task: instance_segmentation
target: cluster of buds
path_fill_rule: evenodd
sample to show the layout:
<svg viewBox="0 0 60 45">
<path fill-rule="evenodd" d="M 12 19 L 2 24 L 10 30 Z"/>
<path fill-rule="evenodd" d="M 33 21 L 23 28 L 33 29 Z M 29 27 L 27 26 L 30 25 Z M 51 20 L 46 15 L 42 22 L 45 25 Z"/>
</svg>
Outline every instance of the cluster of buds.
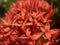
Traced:
<svg viewBox="0 0 60 45">
<path fill-rule="evenodd" d="M 12 4 L 9 10 L 5 15 L 3 18 L 0 18 L 1 22 L 0 23 L 0 45 L 56 45 L 57 44 L 59 40 L 58 37 L 59 33 L 59 29 L 53 29 L 49 28 L 51 27 L 51 22 L 53 21 L 49 19 L 54 15 L 54 11 L 52 7 L 54 5 L 50 4 L 52 5 L 48 4 L 45 0 L 17 0 L 17 2 L 13 3 Z"/>
</svg>

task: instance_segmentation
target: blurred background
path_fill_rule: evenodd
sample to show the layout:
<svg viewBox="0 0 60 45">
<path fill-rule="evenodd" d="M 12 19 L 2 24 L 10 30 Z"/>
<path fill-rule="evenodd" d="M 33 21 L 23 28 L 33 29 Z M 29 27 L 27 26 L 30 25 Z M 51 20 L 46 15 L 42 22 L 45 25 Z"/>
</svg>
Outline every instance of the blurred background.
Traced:
<svg viewBox="0 0 60 45">
<path fill-rule="evenodd" d="M 60 28 L 60 0 L 46 0 L 49 4 L 53 3 L 55 12 L 54 17 L 53 15 L 52 19 L 55 23 L 56 24 L 52 27 L 56 28 Z M 3 17 L 5 12 L 7 12 L 8 11 L 11 4 L 11 3 L 17 1 L 15 0 L 0 0 L 0 17 Z"/>
</svg>

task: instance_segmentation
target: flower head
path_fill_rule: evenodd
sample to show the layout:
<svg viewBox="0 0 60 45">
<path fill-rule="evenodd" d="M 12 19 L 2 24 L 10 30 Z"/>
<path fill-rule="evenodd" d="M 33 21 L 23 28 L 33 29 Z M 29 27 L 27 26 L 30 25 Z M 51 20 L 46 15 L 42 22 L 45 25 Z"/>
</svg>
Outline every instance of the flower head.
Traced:
<svg viewBox="0 0 60 45">
<path fill-rule="evenodd" d="M 9 10 L 5 15 L 5 17 L 1 18 L 0 19 L 1 19 L 0 28 L 0 37 L 1 39 L 0 40 L 2 40 L 0 43 L 2 44 L 0 45 L 4 44 L 2 45 L 56 45 L 52 42 L 56 42 L 57 44 L 58 40 L 57 42 L 58 39 L 57 38 L 59 34 L 59 30 L 58 32 L 59 29 L 50 29 L 50 22 L 53 21 L 49 19 L 53 16 L 54 12 L 53 8 L 52 7 L 52 3 L 51 5 L 49 4 L 44 0 L 17 0 L 17 2 L 13 3 L 12 4 Z M 43 39 L 44 40 L 40 40 L 41 36 Z"/>
</svg>

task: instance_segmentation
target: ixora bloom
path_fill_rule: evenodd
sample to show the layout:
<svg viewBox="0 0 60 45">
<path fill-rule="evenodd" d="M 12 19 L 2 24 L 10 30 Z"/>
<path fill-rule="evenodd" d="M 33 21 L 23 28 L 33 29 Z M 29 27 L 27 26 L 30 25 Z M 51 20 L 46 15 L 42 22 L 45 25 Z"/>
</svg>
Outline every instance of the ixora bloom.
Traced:
<svg viewBox="0 0 60 45">
<path fill-rule="evenodd" d="M 51 22 L 53 21 L 49 19 L 54 15 L 54 11 L 52 7 L 54 5 L 50 4 L 52 5 L 48 4 L 45 0 L 17 0 L 17 2 L 13 3 L 12 4 L 9 10 L 5 15 L 3 18 L 0 18 L 1 22 L 0 23 L 0 45 L 57 45 L 58 41 L 59 41 L 58 36 L 60 31 L 58 30 L 60 29 L 53 29 L 49 28 L 51 27 Z"/>
</svg>

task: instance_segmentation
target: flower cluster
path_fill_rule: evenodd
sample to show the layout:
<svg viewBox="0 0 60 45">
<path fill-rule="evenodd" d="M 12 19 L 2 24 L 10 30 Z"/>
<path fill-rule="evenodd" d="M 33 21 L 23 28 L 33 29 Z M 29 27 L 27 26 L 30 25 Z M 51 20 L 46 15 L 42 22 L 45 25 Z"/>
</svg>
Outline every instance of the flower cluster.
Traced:
<svg viewBox="0 0 60 45">
<path fill-rule="evenodd" d="M 17 2 L 13 3 L 12 4 L 9 10 L 5 15 L 3 18 L 0 18 L 1 22 L 0 23 L 0 45 L 56 45 L 59 40 L 58 41 L 59 29 L 51 29 L 51 27 L 50 29 L 52 20 L 49 19 L 54 15 L 54 11 L 52 7 L 53 6 L 51 3 L 51 5 L 46 2 L 47 1 L 41 0 L 17 0 Z"/>
</svg>

